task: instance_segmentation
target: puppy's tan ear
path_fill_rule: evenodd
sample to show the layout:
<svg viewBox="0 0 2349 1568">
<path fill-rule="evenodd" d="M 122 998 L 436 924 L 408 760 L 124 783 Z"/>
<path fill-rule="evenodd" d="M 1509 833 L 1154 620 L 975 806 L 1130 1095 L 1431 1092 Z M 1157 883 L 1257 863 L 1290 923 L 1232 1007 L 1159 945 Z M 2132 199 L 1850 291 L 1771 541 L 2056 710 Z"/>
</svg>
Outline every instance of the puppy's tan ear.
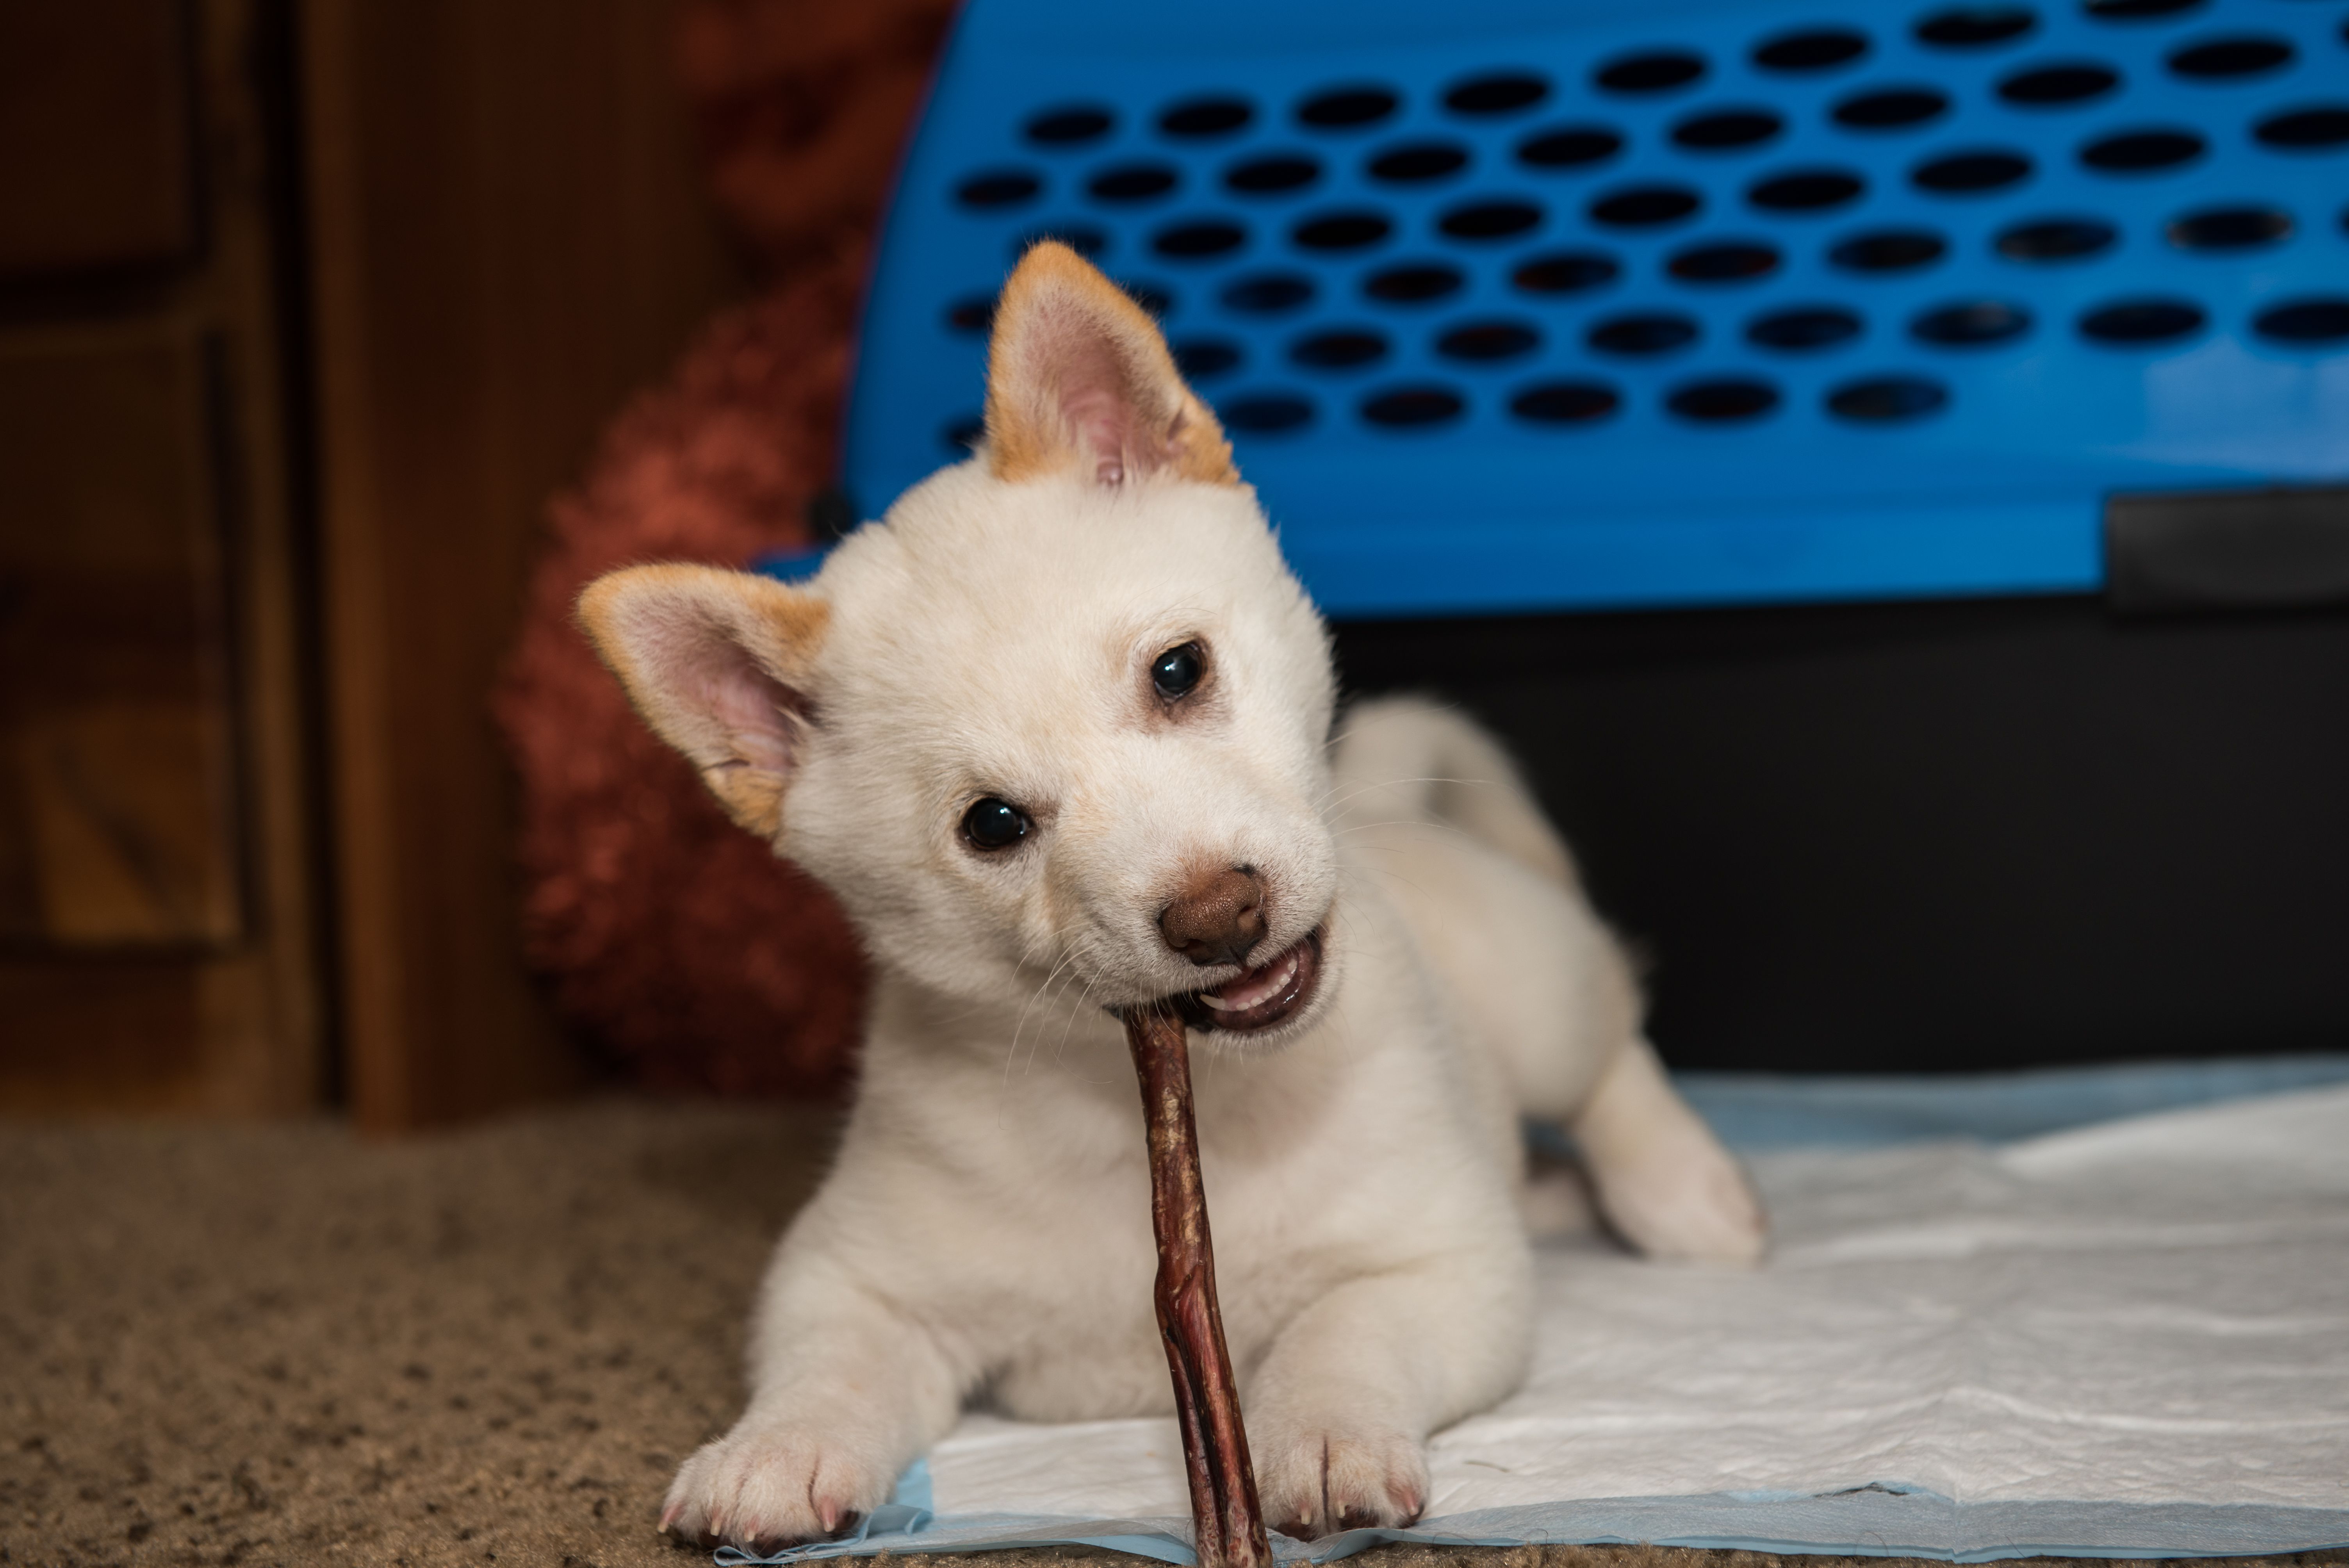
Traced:
<svg viewBox="0 0 2349 1568">
<path fill-rule="evenodd" d="M 986 417 L 988 463 L 996 477 L 1015 481 L 1074 468 L 1095 481 L 1113 486 L 1161 473 L 1205 482 L 1238 483 L 1228 442 L 1213 415 L 1182 381 L 1161 332 L 1140 306 L 1068 246 L 1047 240 L 1029 250 L 1005 286 L 996 315 L 990 348 Z"/>
<path fill-rule="evenodd" d="M 579 600 L 578 617 L 600 655 L 654 731 L 691 760 L 735 822 L 771 841 L 781 830 L 782 805 L 815 719 L 809 685 L 829 614 L 824 602 L 750 573 L 696 566 L 659 565 L 616 571 L 592 583 Z"/>
</svg>

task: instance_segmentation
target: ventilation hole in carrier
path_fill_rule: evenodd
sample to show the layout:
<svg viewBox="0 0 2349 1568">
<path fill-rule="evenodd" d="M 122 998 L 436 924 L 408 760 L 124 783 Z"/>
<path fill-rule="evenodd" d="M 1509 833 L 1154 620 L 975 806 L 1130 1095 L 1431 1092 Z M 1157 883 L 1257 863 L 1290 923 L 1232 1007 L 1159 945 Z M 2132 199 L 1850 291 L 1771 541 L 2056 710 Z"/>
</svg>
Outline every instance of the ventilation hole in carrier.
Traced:
<svg viewBox="0 0 2349 1568">
<path fill-rule="evenodd" d="M 1588 215 L 1595 222 L 1617 228 L 1646 228 L 1681 221 L 1696 213 L 1702 206 L 1702 196 L 1691 188 L 1671 185 L 1645 185 L 1625 188 L 1599 197 L 1591 203 Z"/>
<path fill-rule="evenodd" d="M 1912 181 L 1920 188 L 1940 194 L 1971 195 L 2002 189 L 2025 179 L 2033 168 L 2030 159 L 2022 153 L 1994 150 L 1986 150 L 1952 154 L 1920 164 L 1912 173 Z"/>
<path fill-rule="evenodd" d="M 1323 170 L 1316 160 L 1298 155 L 1272 155 L 1250 160 L 1234 166 L 1223 176 L 1226 188 L 1245 195 L 1278 194 L 1299 190 L 1316 182 Z"/>
<path fill-rule="evenodd" d="M 1098 173 L 1088 182 L 1088 192 L 1096 200 L 1111 202 L 1127 202 L 1146 201 L 1164 196 L 1175 189 L 1179 177 L 1175 170 L 1162 164 L 1135 164 L 1115 167 Z"/>
<path fill-rule="evenodd" d="M 1782 174 L 1755 183 L 1746 192 L 1750 203 L 1772 211 L 1809 213 L 1827 211 L 1857 200 L 1865 191 L 1865 181 L 1856 173 L 1835 170 L 1803 170 Z"/>
<path fill-rule="evenodd" d="M 1939 410 L 1950 401 L 1946 389 L 1937 383 L 1919 377 L 1896 376 L 1867 378 L 1845 383 L 1831 390 L 1825 400 L 1828 410 L 1841 418 L 1864 423 L 1886 423 L 1918 418 Z"/>
<path fill-rule="evenodd" d="M 984 334 L 991 329 L 997 302 L 993 295 L 972 295 L 956 301 L 947 305 L 944 320 L 950 330 L 965 334 Z"/>
<path fill-rule="evenodd" d="M 1603 383 L 1585 381 L 1556 381 L 1535 384 L 1520 390 L 1510 399 L 1510 411 L 1519 418 L 1538 424 L 1559 425 L 1590 423 L 1612 414 L 1620 405 L 1619 394 Z"/>
<path fill-rule="evenodd" d="M 1920 20 L 1913 31 L 1920 42 L 1936 47 L 1960 49 L 1982 48 L 2011 42 L 2034 31 L 2038 18 L 2029 10 L 2015 6 L 1980 5 L 1949 8 Z"/>
<path fill-rule="evenodd" d="M 1820 305 L 1782 310 L 1755 319 L 1746 327 L 1746 338 L 1759 346 L 1787 352 L 1816 352 L 1845 343 L 1860 335 L 1863 324 L 1858 315 L 1841 307 Z"/>
<path fill-rule="evenodd" d="M 1684 282 L 1703 284 L 1754 281 L 1775 272 L 1781 263 L 1781 255 L 1774 247 L 1755 242 L 1723 242 L 1683 249 L 1670 259 L 1666 269 L 1671 275 Z"/>
<path fill-rule="evenodd" d="M 1457 268 L 1439 263 L 1413 263 L 1387 268 L 1370 275 L 1363 283 L 1363 292 L 1370 297 L 1387 304 L 1415 304 L 1447 297 L 1462 289 L 1466 279 Z"/>
<path fill-rule="evenodd" d="M 985 435 L 984 418 L 977 415 L 968 415 L 947 423 L 940 430 L 941 444 L 958 457 L 967 455 L 979 445 Z"/>
<path fill-rule="evenodd" d="M 1291 359 L 1299 365 L 1320 370 L 1348 370 L 1372 364 L 1386 357 L 1391 349 L 1387 339 L 1380 334 L 1360 329 L 1337 329 L 1317 333 L 1295 342 L 1288 352 Z"/>
<path fill-rule="evenodd" d="M 1829 261 L 1846 270 L 1868 273 L 1889 273 L 1909 271 L 1935 263 L 1947 254 L 1948 243 L 1940 235 L 1926 230 L 1889 229 L 1857 233 L 1839 242 L 1829 251 Z"/>
<path fill-rule="evenodd" d="M 1311 251 L 1334 252 L 1359 250 L 1382 242 L 1392 231 L 1390 220 L 1378 212 L 1367 211 L 1349 211 L 1324 214 L 1300 222 L 1291 232 L 1296 244 Z"/>
<path fill-rule="evenodd" d="M 1154 284 L 1121 280 L 1118 286 L 1146 312 L 1155 318 L 1163 319 L 1174 307 L 1174 297 L 1170 291 Z"/>
<path fill-rule="evenodd" d="M 1425 142 L 1402 145 L 1380 153 L 1369 160 L 1368 170 L 1374 179 L 1390 183 L 1417 183 L 1444 178 L 1465 168 L 1470 159 L 1466 149 L 1451 143 Z"/>
<path fill-rule="evenodd" d="M 1230 373 L 1241 365 L 1244 356 L 1239 345 L 1225 339 L 1191 339 L 1174 342 L 1170 349 L 1178 369 L 1187 380 L 1211 379 Z"/>
<path fill-rule="evenodd" d="M 1361 405 L 1361 418 L 1372 423 L 1390 428 L 1425 428 L 1449 422 L 1463 414 L 1465 403 L 1458 395 L 1444 387 L 1433 386 L 1412 386 L 1393 388 L 1365 398 Z"/>
<path fill-rule="evenodd" d="M 1069 106 L 1042 111 L 1028 119 L 1023 130 L 1029 141 L 1050 147 L 1068 147 L 1090 143 L 1106 135 L 1115 123 L 1113 114 L 1106 108 L 1091 106 Z"/>
<path fill-rule="evenodd" d="M 1253 274 L 1235 280 L 1223 290 L 1220 299 L 1228 309 L 1246 315 L 1273 315 L 1293 310 L 1312 301 L 1318 290 L 1312 279 L 1302 274 L 1276 273 Z"/>
<path fill-rule="evenodd" d="M 2201 157 L 2208 148 L 2201 135 L 2183 129 L 2150 129 L 2125 132 L 2098 139 L 2085 146 L 2079 155 L 2083 164 L 2102 173 L 2128 174 L 2154 172 L 2176 168 Z"/>
<path fill-rule="evenodd" d="M 1179 261 L 1206 260 L 1230 253 L 1246 244 L 1247 232 L 1239 224 L 1221 220 L 1199 220 L 1174 225 L 1159 231 L 1152 239 L 1153 249 L 1162 256 Z"/>
<path fill-rule="evenodd" d="M 982 210 L 994 210 L 1025 203 L 1037 196 L 1041 189 L 1041 181 L 1033 175 L 1019 170 L 987 171 L 968 178 L 957 187 L 956 199 L 964 206 Z"/>
<path fill-rule="evenodd" d="M 1723 377 L 1690 383 L 1676 388 L 1666 399 L 1667 408 L 1682 418 L 1703 423 L 1726 423 L 1755 418 L 1772 411 L 1781 400 L 1778 391 L 1767 383 L 1745 377 Z"/>
<path fill-rule="evenodd" d="M 1543 77 L 1522 72 L 1497 72 L 1460 82 L 1444 94 L 1444 102 L 1448 109 L 1464 116 L 1486 117 L 1519 111 L 1545 100 L 1549 95 L 1550 86 Z"/>
<path fill-rule="evenodd" d="M 1537 169 L 1562 169 L 1580 167 L 1600 162 L 1614 157 L 1623 147 L 1623 137 L 1606 127 L 1568 127 L 1535 134 L 1518 144 L 1516 154 L 1521 162 Z"/>
<path fill-rule="evenodd" d="M 2084 0 L 2082 9 L 2088 15 L 2099 21 L 2126 22 L 2168 18 L 2202 8 L 2209 0 Z"/>
<path fill-rule="evenodd" d="M 2349 339 L 2349 296 L 2319 296 L 2286 302 L 2261 311 L 2254 321 L 2254 328 L 2261 336 L 2293 345 L 2329 344 Z"/>
<path fill-rule="evenodd" d="M 2179 215 L 2166 226 L 2163 232 L 2170 244 L 2182 250 L 2230 252 L 2251 249 L 2279 242 L 2290 237 L 2295 225 L 2290 214 L 2278 209 L 2247 206 L 2206 208 Z"/>
<path fill-rule="evenodd" d="M 1684 50 L 1660 49 L 1619 57 L 1597 70 L 1594 79 L 1602 89 L 1620 94 L 1642 94 L 1671 90 L 1692 84 L 1704 76 L 1707 67 L 1702 57 Z"/>
<path fill-rule="evenodd" d="M 1518 357 L 1538 347 L 1541 337 L 1537 330 L 1524 324 L 1503 321 L 1482 321 L 1464 324 L 1445 331 L 1435 341 L 1436 351 L 1444 357 L 1477 363 L 1492 363 Z"/>
<path fill-rule="evenodd" d="M 1109 236 L 1105 231 L 1091 225 L 1071 223 L 1053 225 L 1030 231 L 1016 238 L 1009 248 L 1015 261 L 1036 244 L 1048 240 L 1060 242 L 1088 259 L 1097 258 L 1108 249 Z"/>
<path fill-rule="evenodd" d="M 2199 81 L 2227 80 L 2261 74 L 2283 67 L 2294 57 L 2293 45 L 2281 38 L 2252 36 L 2239 36 L 2210 40 L 2180 47 L 2168 57 L 2168 65 L 2175 74 Z"/>
<path fill-rule="evenodd" d="M 2115 302 L 2082 315 L 2078 327 L 2085 335 L 2100 342 L 2125 346 L 2149 345 L 2179 339 L 2199 330 L 2207 319 L 2204 310 L 2190 302 L 2171 298 L 2142 298 Z"/>
<path fill-rule="evenodd" d="M 1701 328 L 1693 318 L 1671 313 L 1633 313 L 1611 317 L 1596 324 L 1588 331 L 1586 341 L 1593 350 L 1625 356 L 1645 356 L 1672 352 L 1696 341 Z"/>
<path fill-rule="evenodd" d="M 1159 117 L 1158 127 L 1164 135 L 1180 139 L 1202 139 L 1227 135 L 1244 129 L 1254 118 L 1254 108 L 1247 100 L 1233 97 L 1206 97 L 1186 100 L 1171 107 Z"/>
<path fill-rule="evenodd" d="M 1945 114 L 1951 105 L 1948 96 L 1935 88 L 1919 87 L 1879 89 L 1843 99 L 1832 111 L 1832 118 L 1841 126 L 1857 130 L 1894 130 L 1922 125 Z"/>
<path fill-rule="evenodd" d="M 1473 203 L 1450 210 L 1442 216 L 1437 226 L 1445 236 L 1466 241 L 1495 241 L 1521 235 L 1537 226 L 1543 216 L 1541 209 L 1528 202 L 1514 201 L 1495 201 Z"/>
<path fill-rule="evenodd" d="M 1391 116 L 1401 101 L 1395 92 L 1378 87 L 1347 87 L 1326 91 L 1306 100 L 1298 109 L 1298 119 L 1306 125 L 1326 129 L 1350 129 L 1373 124 Z"/>
<path fill-rule="evenodd" d="M 2066 107 L 2084 103 L 2113 91 L 2120 83 L 2118 73 L 2104 66 L 2091 63 L 2066 63 L 2037 67 L 2010 75 L 1997 85 L 1998 97 L 2011 104 L 2030 108 Z"/>
<path fill-rule="evenodd" d="M 2002 301 L 1982 300 L 1945 305 L 1920 314 L 1911 321 L 1909 332 L 1920 340 L 1944 347 L 1982 347 L 2006 342 L 2027 333 L 2033 322 L 2030 313 L 2022 306 Z"/>
<path fill-rule="evenodd" d="M 1315 407 L 1308 398 L 1294 394 L 1260 392 L 1237 396 L 1216 405 L 1223 423 L 1232 428 L 1253 434 L 1278 434 L 1297 430 L 1313 421 Z"/>
<path fill-rule="evenodd" d="M 1739 108 L 1705 113 L 1682 120 L 1670 132 L 1674 143 L 1687 150 L 1705 151 L 1740 149 L 1754 146 L 1775 138 L 1785 129 L 1782 116 L 1764 108 Z"/>
<path fill-rule="evenodd" d="M 2292 150 L 2323 150 L 2349 144 L 2349 105 L 2327 104 L 2286 111 L 2261 120 L 2253 131 L 2257 139 L 2268 147 Z"/>
<path fill-rule="evenodd" d="M 1534 294 L 1562 294 L 1584 292 L 1610 283 L 1619 275 L 1620 264 L 1611 256 L 1597 252 L 1569 252 L 1537 256 L 1522 263 L 1512 273 L 1512 283 L 1520 290 Z"/>
<path fill-rule="evenodd" d="M 1777 35 L 1756 46 L 1751 55 L 1754 64 L 1765 69 L 1787 73 L 1817 71 L 1842 66 L 1862 57 L 1869 49 L 1867 36 L 1850 29 L 1824 27 Z"/>
<path fill-rule="evenodd" d="M 2011 260 L 2028 263 L 2052 263 L 2074 261 L 2095 255 L 2112 246 L 2117 236 L 2114 226 L 2096 218 L 2062 217 L 2030 221 L 2001 231 L 1993 243 L 1998 253 Z"/>
</svg>

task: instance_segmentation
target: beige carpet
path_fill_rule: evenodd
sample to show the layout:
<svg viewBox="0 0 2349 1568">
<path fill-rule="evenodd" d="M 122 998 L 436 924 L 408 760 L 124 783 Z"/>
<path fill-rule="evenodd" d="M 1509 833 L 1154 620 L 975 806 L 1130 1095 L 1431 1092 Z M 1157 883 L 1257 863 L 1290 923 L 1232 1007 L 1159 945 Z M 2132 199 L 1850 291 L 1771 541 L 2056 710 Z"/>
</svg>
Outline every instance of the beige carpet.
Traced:
<svg viewBox="0 0 2349 1568">
<path fill-rule="evenodd" d="M 658 1498 L 678 1459 L 734 1416 L 741 1326 L 752 1285 L 781 1222 L 821 1172 L 830 1124 L 823 1115 L 609 1102 L 399 1145 L 361 1145 L 339 1126 L 62 1129 L 0 1125 L 0 1564 L 544 1564 L 690 1568 L 707 1556 L 667 1544 L 652 1529 Z M 1719 1568 L 1774 1562 L 1754 1554 L 1595 1548 L 1452 1553 L 1393 1548 L 1361 1561 L 1384 1568 L 1475 1557 L 1475 1568 Z M 999 1568 L 1088 1558 L 1071 1551 L 920 1561 Z M 2334 1553 L 2268 1562 L 2349 1562 Z"/>
</svg>

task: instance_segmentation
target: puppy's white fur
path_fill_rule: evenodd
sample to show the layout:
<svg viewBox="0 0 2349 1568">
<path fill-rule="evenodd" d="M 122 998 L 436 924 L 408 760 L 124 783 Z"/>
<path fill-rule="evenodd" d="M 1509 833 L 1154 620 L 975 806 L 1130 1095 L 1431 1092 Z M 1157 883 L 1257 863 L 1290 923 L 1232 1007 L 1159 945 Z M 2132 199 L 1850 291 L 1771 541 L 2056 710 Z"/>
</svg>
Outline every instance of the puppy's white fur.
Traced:
<svg viewBox="0 0 2349 1568">
<path fill-rule="evenodd" d="M 782 1240 L 755 1309 L 746 1413 L 679 1470 L 661 1522 L 746 1544 L 831 1534 L 885 1500 L 895 1475 L 978 1398 L 1016 1417 L 1065 1420 L 1165 1412 L 1172 1400 L 1151 1303 L 1154 1264 L 1138 1098 L 1113 1007 L 1203 989 L 1240 974 L 1174 952 L 1158 917 L 1200 868 L 1250 867 L 1265 890 L 1259 963 L 1320 932 L 1321 980 L 1299 1013 L 1259 1035 L 1209 1034 L 1196 1055 L 1197 1113 L 1225 1319 L 1268 1518 L 1297 1533 L 1413 1518 L 1426 1501 L 1425 1435 L 1505 1396 L 1523 1376 L 1531 1339 L 1527 1213 L 1556 1212 L 1564 1191 L 1528 1185 L 1516 1125 L 1540 1116 L 1573 1130 L 1601 1208 L 1622 1234 L 1650 1253 L 1749 1263 L 1763 1247 L 1761 1216 L 1734 1166 L 1669 1087 L 1641 1036 L 1640 999 L 1621 952 L 1579 894 L 1571 861 L 1494 743 L 1458 717 L 1415 701 L 1359 706 L 1332 742 L 1334 688 L 1324 632 L 1205 407 L 1183 387 L 1149 321 L 1073 254 L 1043 245 L 1022 263 L 998 313 L 986 452 L 928 480 L 843 542 L 805 590 L 703 568 L 642 567 L 597 583 L 581 616 L 651 724 L 694 759 L 729 810 L 836 892 L 877 961 L 860 1086 L 835 1170 Z M 964 837 L 964 812 L 988 796 L 1019 805 L 1033 826 L 1015 847 L 988 852 Z M 1178 702 L 1153 689 L 1152 661 L 1190 641 L 1206 650 L 1207 677 Z"/>
</svg>

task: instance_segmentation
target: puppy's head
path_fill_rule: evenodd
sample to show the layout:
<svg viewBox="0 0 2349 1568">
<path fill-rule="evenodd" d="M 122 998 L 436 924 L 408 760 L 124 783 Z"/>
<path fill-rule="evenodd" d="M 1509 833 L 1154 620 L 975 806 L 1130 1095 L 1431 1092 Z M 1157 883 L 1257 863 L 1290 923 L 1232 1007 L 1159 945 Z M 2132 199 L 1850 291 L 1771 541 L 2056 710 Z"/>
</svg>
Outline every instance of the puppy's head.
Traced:
<svg viewBox="0 0 2349 1568">
<path fill-rule="evenodd" d="M 582 597 L 582 622 L 652 727 L 689 758 L 734 818 L 835 890 L 879 958 L 926 984 L 969 1000 L 1024 1000 L 1050 975 L 1111 1008 L 1174 996 L 1195 1025 L 1267 1043 L 1305 1027 L 1334 989 L 1330 925 L 1340 878 L 1325 808 L 1333 684 L 1322 625 L 1290 572 L 1213 415 L 1184 385 L 1151 318 L 1073 252 L 1048 242 L 1029 253 L 1005 288 L 992 343 L 984 449 L 906 493 L 882 521 L 853 533 L 804 590 L 714 569 L 656 565 L 607 575 Z"/>
</svg>

